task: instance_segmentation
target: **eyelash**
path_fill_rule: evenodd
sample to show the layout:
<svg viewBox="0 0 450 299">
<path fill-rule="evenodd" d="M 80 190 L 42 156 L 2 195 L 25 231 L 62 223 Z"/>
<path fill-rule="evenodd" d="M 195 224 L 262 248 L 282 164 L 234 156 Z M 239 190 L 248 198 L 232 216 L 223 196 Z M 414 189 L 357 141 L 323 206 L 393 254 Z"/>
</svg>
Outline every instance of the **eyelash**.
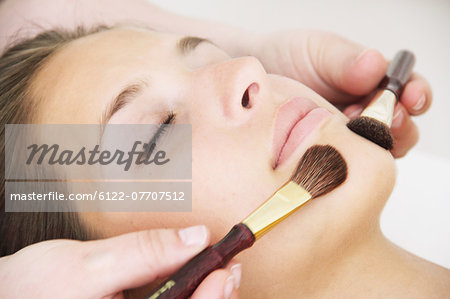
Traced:
<svg viewBox="0 0 450 299">
<path fill-rule="evenodd" d="M 171 110 L 167 115 L 165 119 L 161 122 L 158 129 L 151 139 L 149 144 L 156 143 L 159 138 L 160 137 L 164 134 L 167 129 L 167 126 L 173 123 L 175 120 L 176 115 L 175 115 Z"/>
</svg>

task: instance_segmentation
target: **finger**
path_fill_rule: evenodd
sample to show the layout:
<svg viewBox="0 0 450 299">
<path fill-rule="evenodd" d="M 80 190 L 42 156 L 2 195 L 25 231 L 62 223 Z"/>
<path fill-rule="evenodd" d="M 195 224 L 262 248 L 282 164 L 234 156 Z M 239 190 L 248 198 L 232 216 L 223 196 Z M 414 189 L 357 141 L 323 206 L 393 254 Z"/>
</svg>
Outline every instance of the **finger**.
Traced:
<svg viewBox="0 0 450 299">
<path fill-rule="evenodd" d="M 343 65 L 339 75 L 336 70 L 335 78 L 336 87 L 339 88 L 348 93 L 361 96 L 369 93 L 378 86 L 386 71 L 388 64 L 380 52 L 374 49 L 367 49 L 362 52 L 349 64 Z"/>
<path fill-rule="evenodd" d="M 231 271 L 235 266 L 239 266 L 239 267 L 241 266 L 240 263 L 233 259 L 225 266 L 227 267 L 223 268 L 229 271 Z"/>
<path fill-rule="evenodd" d="M 354 104 L 346 107 L 343 112 L 346 116 L 352 120 L 359 116 L 363 110 L 363 106 L 358 104 Z"/>
<path fill-rule="evenodd" d="M 327 33 L 321 33 L 310 37 L 308 46 L 312 64 L 319 77 L 324 81 L 325 85 L 321 86 L 316 91 L 327 99 L 331 99 L 334 104 L 341 104 L 348 103 L 356 98 L 348 96 L 348 94 L 358 96 L 367 94 L 375 88 L 383 77 L 388 65 L 387 62 L 379 51 L 372 49 L 366 49 L 362 46 L 335 34 Z"/>
<path fill-rule="evenodd" d="M 406 109 L 411 115 L 419 115 L 423 113 L 428 110 L 431 104 L 432 100 L 432 95 L 431 88 L 428 82 L 418 74 L 414 74 L 411 79 L 406 85 L 402 94 L 400 101 Z"/>
<path fill-rule="evenodd" d="M 217 270 L 212 273 L 206 277 L 204 281 L 198 287 L 191 298 L 194 299 L 219 299 L 238 298 L 238 289 L 240 281 L 241 274 L 240 273 L 240 266 L 234 265 L 234 269 L 225 269 Z"/>
<path fill-rule="evenodd" d="M 237 289 L 239 288 L 241 280 L 242 272 L 242 268 L 241 264 L 234 260 L 231 260 L 227 265 L 225 269 L 230 272 L 233 276 L 235 287 Z"/>
<path fill-rule="evenodd" d="M 393 136 L 394 140 L 394 147 L 391 151 L 392 155 L 397 158 L 403 157 L 413 146 L 417 143 L 419 134 L 417 127 L 409 115 L 405 107 L 400 103 L 398 103 L 395 109 L 394 113 L 394 117 L 391 128 L 391 132 Z"/>
<path fill-rule="evenodd" d="M 205 226 L 194 226 L 182 230 L 166 229 L 158 229 L 127 234 L 109 239 L 89 242 L 89 247 L 85 248 L 84 268 L 85 276 L 93 278 L 88 281 L 89 285 L 104 294 L 114 294 L 122 290 L 137 287 L 169 274 L 175 271 L 196 254 L 206 247 L 209 242 L 209 233 Z"/>
</svg>

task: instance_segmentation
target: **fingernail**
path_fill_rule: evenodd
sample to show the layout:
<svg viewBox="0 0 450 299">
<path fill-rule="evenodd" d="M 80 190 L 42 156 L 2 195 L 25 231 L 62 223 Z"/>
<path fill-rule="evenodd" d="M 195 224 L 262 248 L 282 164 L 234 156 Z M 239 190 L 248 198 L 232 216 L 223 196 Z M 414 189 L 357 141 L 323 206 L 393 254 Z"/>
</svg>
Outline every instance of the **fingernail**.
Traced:
<svg viewBox="0 0 450 299">
<path fill-rule="evenodd" d="M 418 112 L 419 111 L 424 107 L 426 101 L 426 97 L 425 94 L 422 94 L 422 95 L 417 102 L 413 107 L 413 110 Z"/>
<path fill-rule="evenodd" d="M 225 299 L 229 299 L 231 296 L 231 294 L 235 286 L 233 275 L 229 277 L 228 277 L 225 284 L 224 293 L 224 297 Z"/>
<path fill-rule="evenodd" d="M 365 54 L 370 50 L 371 50 L 371 48 L 367 48 L 364 50 L 354 59 L 353 64 L 355 64 L 360 61 Z"/>
<path fill-rule="evenodd" d="M 348 117 L 351 119 L 353 119 L 359 116 L 363 110 L 363 108 L 359 108 L 357 109 L 356 109 L 349 114 Z"/>
<path fill-rule="evenodd" d="M 396 128 L 400 127 L 403 120 L 403 111 L 402 109 L 398 109 L 395 114 L 393 118 L 393 122 L 392 123 L 391 128 Z"/>
<path fill-rule="evenodd" d="M 235 289 L 239 288 L 241 279 L 242 268 L 241 264 L 235 264 L 237 265 L 233 265 L 231 268 L 232 277 L 234 278 Z"/>
<path fill-rule="evenodd" d="M 201 225 L 197 226 L 194 226 L 179 230 L 179 236 L 183 243 L 188 246 L 197 245 L 202 245 L 206 242 L 207 236 L 207 230 L 205 226 Z"/>
</svg>

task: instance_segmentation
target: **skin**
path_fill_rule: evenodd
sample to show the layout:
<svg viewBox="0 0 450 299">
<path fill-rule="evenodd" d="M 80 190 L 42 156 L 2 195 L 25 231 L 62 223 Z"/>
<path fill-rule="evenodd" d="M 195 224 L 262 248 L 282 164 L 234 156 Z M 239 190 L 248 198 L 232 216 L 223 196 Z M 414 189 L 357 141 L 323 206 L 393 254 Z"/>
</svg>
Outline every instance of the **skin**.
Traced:
<svg viewBox="0 0 450 299">
<path fill-rule="evenodd" d="M 190 55 L 184 56 L 174 47 L 181 36 L 159 33 L 137 28 L 118 28 L 89 36 L 73 42 L 53 56 L 35 78 L 32 87 L 32 95 L 42 100 L 36 123 L 98 123 L 105 106 L 121 88 L 135 78 L 149 81 L 148 87 L 131 103 L 111 117 L 111 123 L 152 123 L 161 121 L 170 110 L 176 114 L 176 123 L 191 123 L 193 129 L 192 168 L 193 204 L 191 213 L 140 213 L 138 218 L 134 213 L 83 213 L 84 224 L 94 227 L 100 237 L 108 237 L 142 229 L 206 224 L 211 229 L 211 241 L 215 242 L 284 183 L 294 171 L 303 152 L 312 144 L 331 144 L 343 155 L 348 165 L 348 178 L 344 184 L 330 193 L 313 201 L 278 226 L 275 231 L 265 236 L 251 249 L 238 256 L 237 260 L 244 265 L 241 292 L 242 298 L 272 298 L 277 297 L 292 298 L 300 294 L 311 297 L 350 296 L 382 296 L 388 294 L 404 295 L 413 289 L 415 294 L 444 294 L 448 289 L 449 274 L 445 269 L 417 258 L 392 245 L 383 237 L 379 228 L 379 215 L 394 185 L 395 169 L 391 154 L 348 130 L 346 126 L 348 118 L 312 90 L 297 82 L 277 75 L 267 74 L 259 61 L 253 57 L 231 58 L 223 50 L 203 42 Z M 272 146 L 274 120 L 279 107 L 294 96 L 306 97 L 333 114 L 298 147 L 290 158 L 274 169 Z M 244 108 L 241 104 L 242 94 L 251 83 L 256 83 L 259 88 L 250 99 L 251 108 Z M 423 278 L 423 271 L 427 271 L 429 275 Z"/>
</svg>

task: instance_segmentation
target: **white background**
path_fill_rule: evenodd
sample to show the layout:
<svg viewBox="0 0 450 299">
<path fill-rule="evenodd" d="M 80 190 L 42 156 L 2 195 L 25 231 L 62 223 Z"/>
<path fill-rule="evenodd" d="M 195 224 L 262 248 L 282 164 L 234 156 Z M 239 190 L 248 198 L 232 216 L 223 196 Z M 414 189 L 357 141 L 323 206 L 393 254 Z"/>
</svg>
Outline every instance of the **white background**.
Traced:
<svg viewBox="0 0 450 299">
<path fill-rule="evenodd" d="M 256 32 L 268 32 L 280 29 L 307 28 L 315 28 L 333 31 L 368 46 L 379 49 L 386 57 L 392 58 L 397 50 L 407 48 L 415 52 L 417 60 L 415 69 L 427 78 L 431 84 L 434 96 L 433 106 L 426 115 L 415 118 L 421 133 L 421 138 L 418 144 L 405 158 L 398 160 L 398 178 L 394 192 L 383 213 L 381 224 L 385 235 L 399 245 L 422 257 L 450 268 L 450 86 L 450 0 L 380 0 L 374 1 L 352 0 L 317 0 L 313 1 L 297 0 L 220 0 L 216 1 L 200 0 L 152 0 L 151 2 L 179 14 L 218 21 Z"/>
</svg>

